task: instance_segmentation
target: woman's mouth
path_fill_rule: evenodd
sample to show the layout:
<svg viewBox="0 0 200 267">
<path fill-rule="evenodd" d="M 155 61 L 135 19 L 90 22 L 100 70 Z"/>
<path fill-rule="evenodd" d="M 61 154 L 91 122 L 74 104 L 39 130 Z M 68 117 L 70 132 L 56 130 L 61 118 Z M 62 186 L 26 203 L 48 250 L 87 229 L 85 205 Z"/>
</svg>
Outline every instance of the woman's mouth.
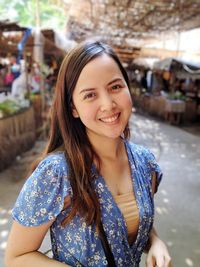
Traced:
<svg viewBox="0 0 200 267">
<path fill-rule="evenodd" d="M 112 123 L 116 122 L 120 115 L 120 113 L 116 113 L 118 114 L 115 114 L 111 116 L 100 118 L 101 121 L 107 123 Z"/>
</svg>

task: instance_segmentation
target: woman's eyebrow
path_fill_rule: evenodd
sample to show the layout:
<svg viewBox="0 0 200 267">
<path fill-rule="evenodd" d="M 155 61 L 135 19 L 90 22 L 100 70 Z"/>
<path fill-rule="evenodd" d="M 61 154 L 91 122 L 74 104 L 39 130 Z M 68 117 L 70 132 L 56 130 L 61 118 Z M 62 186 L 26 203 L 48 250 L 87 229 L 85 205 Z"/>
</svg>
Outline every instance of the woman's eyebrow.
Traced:
<svg viewBox="0 0 200 267">
<path fill-rule="evenodd" d="M 117 78 L 113 80 L 108 83 L 107 85 L 112 85 L 110 84 L 114 83 L 118 81 L 122 82 L 123 80 L 121 78 Z"/>
<path fill-rule="evenodd" d="M 87 92 L 94 91 L 96 89 L 94 88 L 84 88 L 86 89 L 82 89 L 79 93 L 80 94 Z"/>
</svg>

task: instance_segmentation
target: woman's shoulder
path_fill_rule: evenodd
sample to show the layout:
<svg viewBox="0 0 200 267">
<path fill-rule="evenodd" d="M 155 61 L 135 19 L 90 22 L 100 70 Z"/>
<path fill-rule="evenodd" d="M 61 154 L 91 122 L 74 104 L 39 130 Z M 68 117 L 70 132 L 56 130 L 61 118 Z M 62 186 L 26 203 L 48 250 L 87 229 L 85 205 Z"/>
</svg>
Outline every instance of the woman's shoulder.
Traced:
<svg viewBox="0 0 200 267">
<path fill-rule="evenodd" d="M 18 197 L 15 205 L 12 212 L 13 218 L 22 224 L 28 226 L 36 226 L 46 222 L 52 219 L 56 218 L 63 208 L 64 202 L 65 197 L 72 194 L 70 183 L 68 177 L 66 160 L 65 159 L 64 153 L 59 153 L 57 152 L 49 154 L 42 159 L 36 168 L 28 178 L 25 183 Z"/>
<path fill-rule="evenodd" d="M 67 172 L 68 168 L 67 162 L 65 157 L 65 153 L 62 151 L 57 151 L 48 154 L 39 161 L 39 163 L 36 168 L 36 171 L 39 171 L 47 168 L 51 169 L 55 171 L 61 170 Z"/>
<path fill-rule="evenodd" d="M 66 161 L 65 154 L 64 152 L 54 152 L 48 154 L 39 161 L 39 163 L 32 173 L 28 178 L 26 184 L 35 184 L 40 187 L 44 185 L 46 187 L 50 187 L 54 186 L 58 187 L 63 186 L 69 188 L 70 186 L 68 176 L 69 171 L 68 170 L 68 165 Z"/>
<path fill-rule="evenodd" d="M 156 158 L 154 154 L 152 152 L 148 147 L 142 145 L 136 144 L 130 141 L 126 141 L 126 146 L 128 147 L 127 152 L 131 154 L 135 160 L 137 160 L 143 162 L 149 163 L 154 162 L 156 162 Z"/>
<path fill-rule="evenodd" d="M 141 155 L 149 155 L 147 154 L 151 153 L 149 149 L 150 148 L 148 148 L 143 145 L 137 144 L 132 142 L 128 140 L 127 139 L 126 143 L 129 148 L 133 154 L 139 155 L 143 154 Z"/>
<path fill-rule="evenodd" d="M 156 172 L 157 173 L 156 180 L 156 188 L 157 188 L 162 178 L 162 172 L 154 154 L 146 147 L 141 145 L 135 144 L 129 141 L 127 141 L 127 147 L 129 147 L 128 152 L 130 156 L 130 159 L 134 161 L 136 165 L 140 165 L 141 168 L 142 166 L 144 170 L 151 174 Z"/>
<path fill-rule="evenodd" d="M 42 161 L 45 162 L 50 162 L 48 161 L 54 162 L 56 163 L 65 161 L 65 155 L 64 151 L 54 151 L 50 153 L 49 153 L 45 156 L 43 157 Z"/>
</svg>

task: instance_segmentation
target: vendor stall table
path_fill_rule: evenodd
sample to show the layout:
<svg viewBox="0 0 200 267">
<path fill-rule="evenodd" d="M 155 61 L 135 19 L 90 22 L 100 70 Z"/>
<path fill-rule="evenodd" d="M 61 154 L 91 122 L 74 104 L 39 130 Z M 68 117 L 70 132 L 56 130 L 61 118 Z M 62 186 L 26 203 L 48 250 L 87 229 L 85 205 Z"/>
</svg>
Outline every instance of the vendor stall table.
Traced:
<svg viewBox="0 0 200 267">
<path fill-rule="evenodd" d="M 28 107 L 30 108 L 25 109 L 17 114 L 4 118 L 0 119 L 0 171 L 10 165 L 17 156 L 31 148 L 34 144 L 36 138 L 35 131 L 35 123 L 34 112 L 33 107 Z"/>
<path fill-rule="evenodd" d="M 176 124 L 180 124 L 182 118 L 185 111 L 186 105 L 185 106 L 185 101 L 179 100 L 166 100 L 165 109 L 165 119 L 171 123 Z"/>
</svg>

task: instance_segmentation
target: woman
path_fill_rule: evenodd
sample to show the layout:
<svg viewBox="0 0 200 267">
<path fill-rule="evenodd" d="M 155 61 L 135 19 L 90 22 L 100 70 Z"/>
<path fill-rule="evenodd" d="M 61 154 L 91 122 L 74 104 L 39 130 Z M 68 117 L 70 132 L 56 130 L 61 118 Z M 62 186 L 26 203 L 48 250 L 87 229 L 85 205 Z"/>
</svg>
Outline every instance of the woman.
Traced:
<svg viewBox="0 0 200 267">
<path fill-rule="evenodd" d="M 7 267 L 27 267 L 38 266 L 42 267 L 77 266 L 139 266 L 140 258 L 143 251 L 147 249 L 147 267 L 167 267 L 170 259 L 166 246 L 158 237 L 153 227 L 154 206 L 153 201 L 153 196 L 161 179 L 161 173 L 153 155 L 145 148 L 131 143 L 127 140 L 129 135 L 128 121 L 131 114 L 132 105 L 127 75 L 115 53 L 109 46 L 100 42 L 87 42 L 79 45 L 66 56 L 61 66 L 57 81 L 54 103 L 52 109 L 52 116 L 50 138 L 44 157 L 25 184 L 18 198 L 12 213 L 14 220 L 9 239 L 6 256 Z M 50 227 L 53 259 L 49 258 L 37 251 Z"/>
</svg>

